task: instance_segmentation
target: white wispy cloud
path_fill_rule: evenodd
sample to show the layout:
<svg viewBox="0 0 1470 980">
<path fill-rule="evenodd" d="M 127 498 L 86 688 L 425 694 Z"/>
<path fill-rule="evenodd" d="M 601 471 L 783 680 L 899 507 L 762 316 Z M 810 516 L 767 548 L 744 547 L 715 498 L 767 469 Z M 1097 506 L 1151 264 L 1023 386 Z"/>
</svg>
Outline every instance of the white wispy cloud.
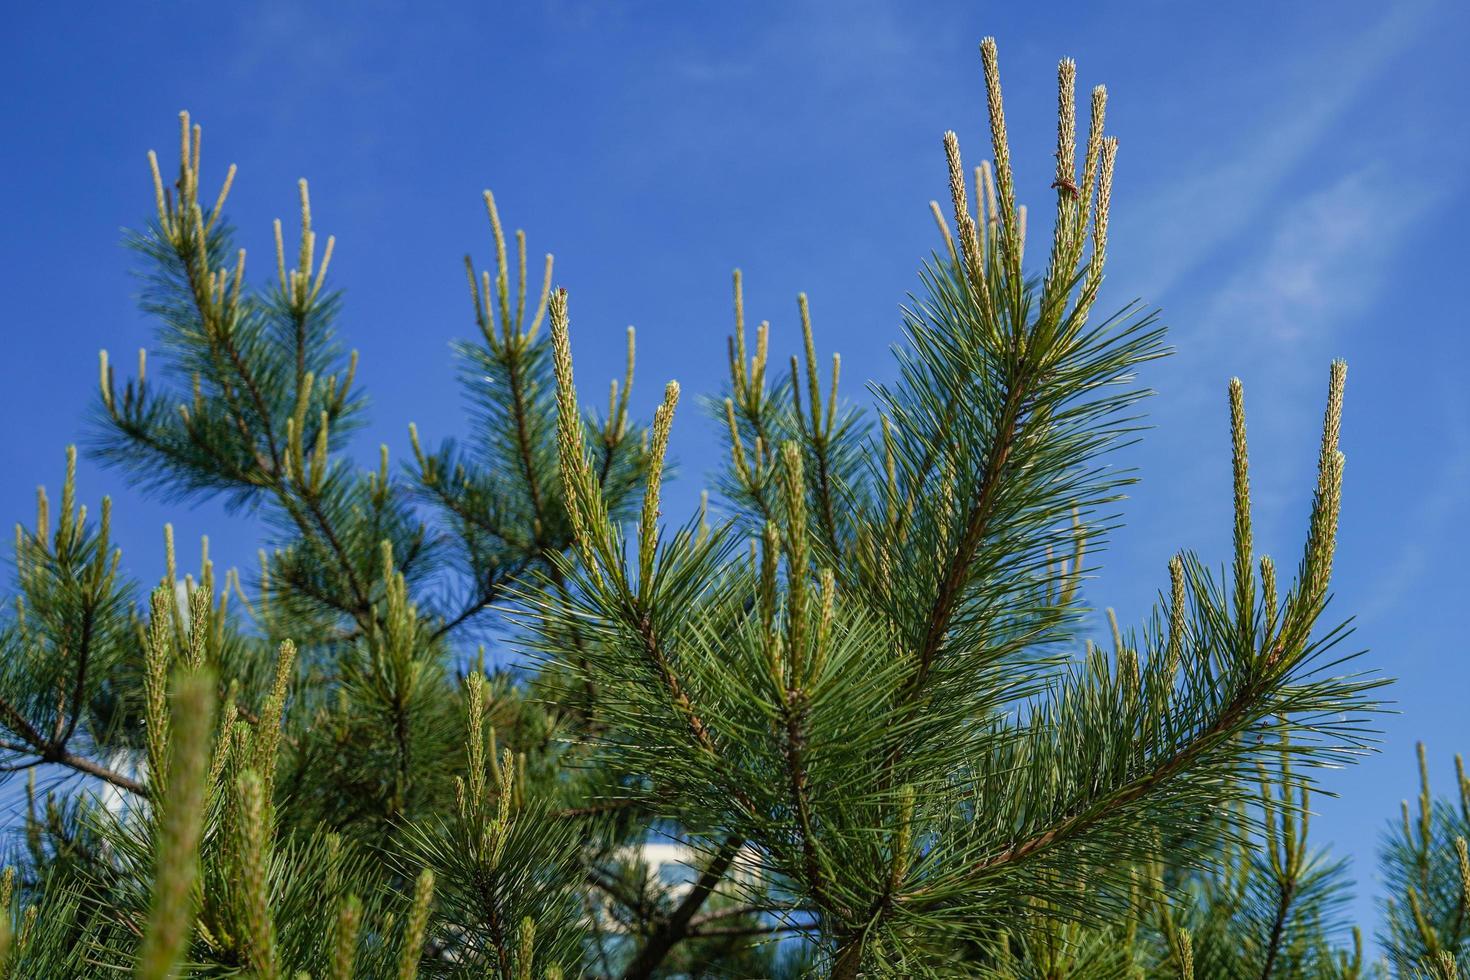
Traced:
<svg viewBox="0 0 1470 980">
<path fill-rule="evenodd" d="M 1206 375 L 1222 387 L 1227 374 L 1237 374 L 1247 381 L 1248 402 L 1258 408 L 1252 423 L 1268 474 L 1282 476 L 1282 451 L 1309 452 L 1310 442 L 1301 442 L 1319 416 L 1326 360 L 1344 355 L 1354 344 L 1350 339 L 1374 313 L 1401 266 L 1398 259 L 1417 224 L 1447 192 L 1397 180 L 1390 166 L 1370 163 L 1274 211 L 1219 286 L 1186 304 L 1189 336 L 1185 349 L 1195 377 Z M 1273 532 L 1297 526 L 1301 486 L 1274 477 L 1259 481 L 1253 493 L 1261 527 Z M 1186 414 L 1218 422 L 1220 386 L 1211 385 L 1175 392 L 1173 406 Z M 1218 480 L 1217 461 L 1200 457 L 1177 474 L 1204 492 Z"/>
<path fill-rule="evenodd" d="M 1287 85 L 1285 80 L 1256 89 L 1295 94 L 1262 107 L 1247 127 L 1219 130 L 1216 145 L 1208 148 L 1210 159 L 1218 161 L 1164 186 L 1150 188 L 1147 199 L 1128 204 L 1119 223 L 1119 239 L 1130 241 L 1129 264 L 1147 271 L 1150 296 L 1162 297 L 1174 283 L 1238 236 L 1259 224 L 1286 182 L 1395 58 L 1404 53 L 1425 29 L 1436 0 L 1420 0 L 1391 5 L 1381 19 L 1355 36 L 1326 45 L 1306 59 L 1293 59 L 1289 68 L 1314 78 L 1331 79 L 1328 85 Z"/>
<path fill-rule="evenodd" d="M 1256 247 L 1208 303 L 1201 322 L 1200 343 L 1254 344 L 1270 356 L 1278 356 L 1283 344 L 1301 344 L 1322 338 L 1332 325 L 1369 306 L 1384 288 L 1387 270 L 1413 224 L 1425 213 L 1436 197 L 1434 190 L 1397 181 L 1387 167 L 1373 164 L 1348 175 L 1278 211 Z"/>
</svg>

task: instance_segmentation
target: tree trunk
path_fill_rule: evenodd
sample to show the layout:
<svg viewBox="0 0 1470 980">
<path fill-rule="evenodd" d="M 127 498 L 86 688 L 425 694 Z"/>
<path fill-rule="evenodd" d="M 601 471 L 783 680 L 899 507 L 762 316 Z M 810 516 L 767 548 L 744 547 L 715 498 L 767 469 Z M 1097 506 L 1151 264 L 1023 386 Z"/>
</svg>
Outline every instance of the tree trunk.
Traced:
<svg viewBox="0 0 1470 980">
<path fill-rule="evenodd" d="M 865 946 L 865 938 L 862 934 L 848 938 L 838 949 L 830 974 L 831 980 L 855 980 L 859 977 Z"/>
</svg>

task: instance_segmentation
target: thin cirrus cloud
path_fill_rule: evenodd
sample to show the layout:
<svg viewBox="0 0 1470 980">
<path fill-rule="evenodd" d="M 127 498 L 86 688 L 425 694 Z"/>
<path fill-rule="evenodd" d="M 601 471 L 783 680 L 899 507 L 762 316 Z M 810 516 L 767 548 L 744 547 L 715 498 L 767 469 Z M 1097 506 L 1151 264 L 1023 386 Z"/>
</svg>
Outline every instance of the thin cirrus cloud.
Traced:
<svg viewBox="0 0 1470 980">
<path fill-rule="evenodd" d="M 1335 323 L 1376 301 L 1385 284 L 1385 267 L 1402 246 L 1411 227 L 1431 208 L 1437 192 L 1396 179 L 1386 166 L 1371 165 L 1346 176 L 1281 210 L 1263 243 L 1211 299 L 1202 320 L 1204 343 L 1255 343 L 1264 351 L 1280 351 L 1282 344 L 1298 345 L 1320 338 Z"/>
<path fill-rule="evenodd" d="M 1147 271 L 1151 294 L 1159 297 L 1216 252 L 1257 223 L 1293 175 L 1396 57 L 1404 53 L 1424 29 L 1437 0 L 1393 5 L 1379 20 L 1349 39 L 1324 45 L 1308 65 L 1294 59 L 1293 70 L 1310 79 L 1331 78 L 1332 84 L 1293 85 L 1280 78 L 1268 86 L 1254 85 L 1256 92 L 1300 92 L 1299 97 L 1277 101 L 1250 127 L 1217 126 L 1213 145 L 1199 147 L 1218 163 L 1150 192 L 1148 199 L 1122 209 L 1118 238 L 1135 242 L 1126 264 Z"/>
</svg>

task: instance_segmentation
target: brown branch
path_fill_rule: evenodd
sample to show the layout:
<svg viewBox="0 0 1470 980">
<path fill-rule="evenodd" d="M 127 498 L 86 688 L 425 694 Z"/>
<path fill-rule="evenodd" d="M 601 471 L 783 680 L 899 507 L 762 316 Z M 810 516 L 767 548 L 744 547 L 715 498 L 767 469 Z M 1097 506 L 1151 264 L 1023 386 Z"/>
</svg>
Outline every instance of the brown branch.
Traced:
<svg viewBox="0 0 1470 980">
<path fill-rule="evenodd" d="M 814 449 L 818 467 L 818 498 L 820 505 L 821 523 L 827 539 L 826 543 L 834 559 L 841 554 L 837 537 L 835 512 L 831 486 L 827 448 L 829 444 L 825 436 L 819 441 L 813 439 Z"/>
<path fill-rule="evenodd" d="M 84 618 L 82 633 L 78 647 L 78 661 L 71 700 L 71 718 L 62 731 L 62 718 L 58 715 L 57 724 L 58 732 L 54 742 L 59 745 L 65 745 L 74 733 L 81 715 L 86 675 L 89 660 L 96 609 L 89 604 Z"/>
<path fill-rule="evenodd" d="M 625 980 L 648 977 L 661 964 L 675 944 L 687 937 L 690 920 L 695 916 L 727 872 L 743 841 L 739 836 L 732 835 L 726 839 L 672 915 L 656 926 L 625 971 Z M 650 617 L 639 601 L 625 590 L 625 612 L 633 624 L 644 654 L 699 747 L 718 760 L 719 754 L 713 733 L 698 713 L 661 644 Z M 746 794 L 736 790 L 733 798 L 749 810 L 755 809 Z"/>
<path fill-rule="evenodd" d="M 47 744 L 45 738 L 21 714 L 7 699 L 0 698 L 0 717 L 26 742 L 33 748 L 38 748 Z"/>
<path fill-rule="evenodd" d="M 599 488 L 605 489 L 606 485 L 617 450 L 623 442 L 623 436 L 614 436 L 609 428 L 608 435 L 603 439 L 604 447 L 602 464 L 599 468 L 598 481 Z"/>
<path fill-rule="evenodd" d="M 211 329 L 203 304 L 199 303 L 196 286 L 196 303 L 210 343 L 224 351 L 254 405 L 255 411 L 262 425 L 269 456 L 269 468 L 261 464 L 256 437 L 245 421 L 228 385 L 222 386 L 242 434 L 256 451 L 257 463 L 287 511 L 305 534 L 313 534 L 307 522 L 292 504 L 292 498 L 285 480 L 281 479 L 280 453 L 275 440 L 271 415 L 259 387 L 237 347 L 229 342 L 228 332 L 222 329 Z M 368 615 L 370 607 L 367 594 L 357 577 L 356 571 L 314 495 L 303 492 L 302 498 L 345 575 L 361 614 L 359 619 Z M 195 277 L 193 263 L 186 255 L 185 262 L 192 283 Z"/>
<path fill-rule="evenodd" d="M 702 906 L 727 871 L 742 843 L 741 837 L 729 836 L 674 913 L 651 934 L 623 975 L 626 980 L 648 977 L 665 958 L 672 947 L 687 936 L 689 922 Z M 712 733 L 695 709 L 661 647 L 649 616 L 632 607 L 645 652 L 698 744 L 713 757 L 719 757 Z M 736 800 L 748 809 L 753 809 L 747 796 L 737 790 L 734 794 Z"/>
<path fill-rule="evenodd" d="M 7 772 L 45 763 L 60 764 L 80 773 L 93 776 L 122 789 L 141 795 L 147 795 L 147 788 L 142 782 L 117 772 L 89 759 L 69 752 L 64 745 L 46 741 L 32 725 L 24 719 L 8 701 L 0 699 L 0 714 L 15 733 L 20 735 L 27 744 L 23 745 L 7 742 L 0 743 L 0 747 L 10 751 L 33 754 L 34 758 L 30 763 L 5 768 Z"/>
<path fill-rule="evenodd" d="M 690 923 L 691 930 L 703 930 L 704 926 L 710 923 L 748 915 L 771 914 L 781 912 L 797 912 L 802 910 L 795 906 L 775 904 L 753 904 L 725 908 L 702 914 L 693 918 Z"/>
<path fill-rule="evenodd" d="M 307 319 L 304 311 L 298 309 L 293 315 L 295 334 L 296 389 L 300 391 L 304 383 L 306 371 L 306 325 Z"/>
<path fill-rule="evenodd" d="M 574 807 L 553 811 L 551 815 L 560 819 L 573 819 L 621 811 L 639 805 L 641 801 L 629 799 L 618 799 L 599 803 L 595 803 L 580 807 Z"/>
<path fill-rule="evenodd" d="M 262 394 L 242 355 L 236 346 L 229 341 L 229 332 L 209 314 L 207 297 L 211 288 L 202 281 L 209 273 L 208 267 L 199 269 L 199 252 L 175 248 L 175 252 L 184 263 L 186 276 L 203 331 L 218 362 L 218 351 L 223 352 L 253 403 L 256 415 L 263 426 L 269 454 L 270 469 L 265 474 L 273 478 L 279 470 L 280 456 L 275 441 L 271 417 Z M 258 439 L 246 421 L 231 387 L 221 379 L 221 388 L 237 426 L 259 461 Z"/>
<path fill-rule="evenodd" d="M 100 764 L 62 749 L 57 749 L 54 754 L 42 754 L 43 761 L 59 763 L 80 773 L 98 778 L 114 786 L 141 796 L 147 796 L 147 788 L 144 783 L 105 767 Z"/>
<path fill-rule="evenodd" d="M 429 635 L 430 642 L 438 639 L 449 633 L 481 611 L 493 604 L 500 596 L 504 588 L 501 582 L 490 582 L 478 596 L 453 618 L 444 622 Z"/>
<path fill-rule="evenodd" d="M 356 629 L 340 632 L 339 639 L 349 642 L 358 638 L 366 632 L 366 625 L 358 609 L 330 592 L 318 587 L 309 579 L 296 573 L 289 564 L 276 570 L 279 581 L 284 582 L 303 595 L 338 613 L 351 617 L 356 624 Z M 319 542 L 311 541 L 314 550 L 320 554 Z"/>
<path fill-rule="evenodd" d="M 476 874 L 476 888 L 486 909 L 486 922 L 491 935 L 491 940 L 496 952 L 496 963 L 500 976 L 505 980 L 511 977 L 511 960 L 504 925 L 501 920 L 496 896 L 490 892 L 480 875 Z"/>
<path fill-rule="evenodd" d="M 533 544 L 539 559 L 554 550 L 561 553 L 562 547 L 554 548 L 546 536 L 548 523 L 545 503 L 535 472 L 520 359 L 522 348 L 519 340 L 508 337 L 505 342 L 506 362 L 518 453 L 532 508 L 533 524 Z M 596 691 L 588 674 L 586 645 L 579 631 L 572 628 L 572 642 L 578 653 L 578 665 L 585 678 L 584 691 L 586 703 L 582 708 L 585 723 L 591 721 L 596 702 Z M 554 585 L 564 596 L 567 592 L 564 576 L 554 561 L 544 561 Z M 605 482 L 611 459 L 611 445 L 599 481 L 599 488 Z"/>
<path fill-rule="evenodd" d="M 1270 980 L 1274 969 L 1275 962 L 1279 954 L 1285 926 L 1294 892 L 1294 881 L 1288 880 L 1282 884 L 1279 892 L 1277 909 L 1267 946 L 1267 952 L 1260 980 Z"/>
<path fill-rule="evenodd" d="M 31 764 L 54 763 L 62 765 L 84 774 L 93 776 L 124 790 L 140 795 L 147 795 L 147 788 L 142 782 L 117 772 L 89 759 L 74 754 L 66 749 L 65 742 L 48 741 L 39 732 L 8 700 L 0 698 L 0 717 L 27 745 L 21 746 L 6 742 L 2 747 L 8 750 L 35 754 L 35 762 Z"/>
<path fill-rule="evenodd" d="M 752 926 L 731 926 L 692 930 L 689 935 L 694 938 L 732 937 L 730 938 L 749 937 L 785 933 L 811 931 L 811 925 L 798 923 L 772 923 Z"/>
<path fill-rule="evenodd" d="M 1196 737 L 1151 771 L 1127 784 L 1107 798 L 1086 809 L 1064 817 L 1056 825 L 1011 846 L 993 856 L 975 863 L 968 871 L 971 878 L 979 878 L 1002 868 L 1025 860 L 1075 836 L 1117 809 L 1137 801 L 1186 768 L 1209 748 L 1228 736 L 1241 721 L 1258 690 L 1252 685 L 1239 692 L 1216 720 Z M 902 902 L 922 901 L 931 889 L 923 888 L 898 898 Z"/>
<path fill-rule="evenodd" d="M 519 343 L 506 339 L 508 377 L 518 450 L 535 520 L 536 541 L 539 547 L 543 545 L 542 537 L 545 526 L 545 513 L 539 485 L 535 478 L 522 384 L 519 367 Z"/>
<path fill-rule="evenodd" d="M 223 351 L 254 405 L 255 412 L 263 427 L 271 465 L 267 475 L 275 476 L 280 466 L 280 455 L 275 441 L 271 416 L 262 393 L 240 351 L 230 340 L 229 331 L 209 314 L 207 297 L 211 288 L 201 280 L 210 273 L 208 268 L 199 269 L 199 252 L 175 250 L 185 265 L 185 271 L 205 335 L 212 349 Z M 249 442 L 258 459 L 259 454 L 257 438 L 246 422 L 230 386 L 222 382 L 221 386 L 243 437 Z"/>
<path fill-rule="evenodd" d="M 361 612 L 364 617 L 370 613 L 371 605 L 366 592 L 358 580 L 356 571 L 344 548 L 327 519 L 315 495 L 309 493 L 302 495 L 310 512 L 316 521 L 333 552 L 346 577 Z M 278 485 L 278 491 L 284 498 L 288 491 L 282 486 Z M 288 512 L 294 510 L 288 506 Z"/>
<path fill-rule="evenodd" d="M 866 933 L 860 933 L 840 945 L 829 975 L 832 980 L 855 980 L 859 977 L 866 944 Z"/>
<path fill-rule="evenodd" d="M 981 485 L 967 516 L 965 531 L 947 566 L 928 619 L 928 624 L 918 652 L 918 665 L 899 695 L 900 703 L 909 702 L 910 716 L 915 709 L 914 701 L 922 690 L 961 599 L 971 563 L 989 528 L 996 493 L 1005 472 L 1005 466 L 1016 439 L 1026 388 L 1023 377 L 1009 386 L 997 428 L 990 446 Z M 890 770 L 902 755 L 902 746 L 895 745 L 886 761 Z"/>
<path fill-rule="evenodd" d="M 586 879 L 587 883 L 603 892 L 612 899 L 621 904 L 642 921 L 646 916 L 648 903 L 641 893 L 630 890 L 621 882 L 603 870 L 594 868 L 588 872 Z"/>
<path fill-rule="evenodd" d="M 226 342 L 222 344 L 236 372 L 244 383 L 244 387 L 254 403 L 255 410 L 262 423 L 271 466 L 268 475 L 274 475 L 280 468 L 280 455 L 276 444 L 272 426 L 272 420 L 260 391 L 253 378 L 250 374 L 242 356 L 234 345 Z M 244 435 L 254 444 L 255 440 L 242 417 L 237 413 L 237 419 Z M 221 330 L 218 335 L 224 339 L 227 335 Z M 260 461 L 257 448 L 257 466 Z M 224 386 L 227 393 L 229 388 Z"/>
<path fill-rule="evenodd" d="M 650 977 L 667 956 L 674 945 L 690 935 L 690 923 L 728 870 L 738 852 L 742 842 L 740 838 L 731 835 L 721 846 L 706 866 L 698 879 L 668 919 L 658 924 L 623 973 L 624 980 L 640 980 Z"/>
<path fill-rule="evenodd" d="M 947 567 L 929 616 L 927 628 L 919 647 L 919 663 L 910 687 L 913 694 L 923 685 L 959 603 L 971 562 L 988 530 L 997 491 L 1016 437 L 1024 395 L 1024 385 L 1018 382 L 1011 386 L 1003 406 L 1000 421 L 988 454 L 986 469 L 974 504 L 970 510 L 960 543 Z"/>
<path fill-rule="evenodd" d="M 629 611 L 636 617 L 637 629 L 645 654 L 658 673 L 663 686 L 667 689 L 676 708 L 684 718 L 691 733 L 702 748 L 713 756 L 718 754 L 711 732 L 694 708 L 678 677 L 674 672 L 655 634 L 651 620 L 647 614 L 632 607 Z"/>
<path fill-rule="evenodd" d="M 446 482 L 436 476 L 431 478 L 421 469 L 418 479 L 419 492 L 430 496 L 434 503 L 443 508 L 455 517 L 488 535 L 516 548 L 528 548 L 533 543 L 515 539 L 511 529 L 487 521 L 484 514 L 464 505 L 462 498 L 452 493 Z"/>
<path fill-rule="evenodd" d="M 788 786 L 798 818 L 805 875 L 814 900 L 820 909 L 829 914 L 838 911 L 832 907 L 822 875 L 820 857 L 813 827 L 810 804 L 807 793 L 808 778 L 804 757 L 806 738 L 802 725 L 804 709 L 804 694 L 792 690 L 783 706 L 785 721 L 784 759 L 788 777 Z"/>
</svg>

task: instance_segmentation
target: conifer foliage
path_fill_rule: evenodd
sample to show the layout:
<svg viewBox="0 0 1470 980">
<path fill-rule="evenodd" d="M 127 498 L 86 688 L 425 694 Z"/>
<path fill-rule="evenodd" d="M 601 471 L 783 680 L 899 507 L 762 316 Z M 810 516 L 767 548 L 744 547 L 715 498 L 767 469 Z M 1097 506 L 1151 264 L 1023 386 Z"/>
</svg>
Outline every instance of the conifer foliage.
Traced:
<svg viewBox="0 0 1470 980">
<path fill-rule="evenodd" d="M 224 212 L 235 168 L 211 199 L 202 189 L 201 130 L 183 115 L 176 178 L 150 153 L 155 216 L 129 240 L 145 264 L 143 307 L 158 319 L 157 354 L 123 381 L 105 352 L 90 450 L 136 487 L 170 500 L 215 500 L 262 516 L 267 533 L 254 571 L 179 568 L 171 530 L 155 587 L 128 580 L 110 538 L 111 507 L 78 503 L 72 450 L 56 515 L 43 491 L 34 525 L 17 531 L 14 601 L 0 637 L 0 743 L 7 771 L 30 770 L 30 816 L 0 888 L 0 976 L 317 978 L 710 976 L 1363 977 L 1375 970 L 1342 920 L 1346 867 L 1306 840 L 1317 775 L 1369 748 L 1378 676 L 1355 672 L 1327 609 L 1344 470 L 1338 442 L 1347 369 L 1331 365 L 1314 491 L 1299 559 L 1283 570 L 1253 547 L 1244 389 L 1231 380 L 1226 404 L 1233 475 L 1233 550 L 1221 568 L 1187 551 L 1168 559 L 1157 606 L 1143 624 L 1094 643 L 1086 585 L 1130 478 L 1110 457 L 1139 430 L 1140 366 L 1165 354 L 1162 328 L 1142 306 L 1099 313 L 1119 143 L 1105 132 L 1106 90 L 1094 88 L 1081 134 L 1074 63 L 1060 63 L 1052 235 L 1027 255 L 1027 214 L 1012 167 L 995 42 L 981 45 L 991 159 L 967 171 L 955 132 L 944 136 L 951 208 L 931 205 L 942 236 L 903 315 L 895 378 L 860 405 L 839 398 L 840 358 L 820 361 L 808 298 L 798 297 L 798 355 L 773 367 L 768 323 L 748 337 L 741 276 L 736 272 L 728 389 L 707 404 L 729 452 L 714 501 L 681 523 L 663 516 L 682 390 L 670 381 L 650 422 L 631 417 L 635 339 L 603 413 L 583 409 L 573 374 L 571 301 L 548 257 L 534 278 L 525 234 L 508 237 L 489 191 L 490 267 L 465 257 L 473 333 L 455 347 L 471 412 L 468 435 L 432 443 L 410 424 L 407 462 L 360 466 L 347 452 L 368 406 L 337 330 L 344 303 L 327 278 L 335 240 L 318 238 L 305 180 L 295 247 L 276 221 L 274 268 L 250 277 Z M 1383 938 L 1395 974 L 1458 977 L 1470 949 L 1467 779 L 1458 771 L 1459 808 L 1424 795 L 1384 854 L 1394 892 Z M 476 639 L 509 637 L 524 656 L 488 673 Z M 69 776 L 41 800 L 35 772 Z"/>
</svg>

